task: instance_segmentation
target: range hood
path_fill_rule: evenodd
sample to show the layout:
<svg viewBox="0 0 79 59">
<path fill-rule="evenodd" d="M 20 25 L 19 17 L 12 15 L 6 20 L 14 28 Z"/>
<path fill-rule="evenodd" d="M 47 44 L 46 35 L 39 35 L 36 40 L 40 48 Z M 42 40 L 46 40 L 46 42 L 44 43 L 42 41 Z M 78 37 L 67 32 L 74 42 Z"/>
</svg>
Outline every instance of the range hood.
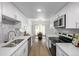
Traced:
<svg viewBox="0 0 79 59">
<path fill-rule="evenodd" d="M 5 24 L 9 24 L 14 25 L 18 23 L 22 23 L 21 22 L 17 20 L 12 18 L 5 15 L 2 15 L 2 23 Z"/>
</svg>

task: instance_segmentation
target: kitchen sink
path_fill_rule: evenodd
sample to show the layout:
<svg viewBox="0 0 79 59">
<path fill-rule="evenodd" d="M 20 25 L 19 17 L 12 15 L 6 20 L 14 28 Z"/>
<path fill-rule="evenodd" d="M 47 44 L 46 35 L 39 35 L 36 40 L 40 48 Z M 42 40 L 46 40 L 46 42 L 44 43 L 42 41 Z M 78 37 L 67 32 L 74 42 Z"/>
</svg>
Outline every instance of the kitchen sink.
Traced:
<svg viewBox="0 0 79 59">
<path fill-rule="evenodd" d="M 16 39 L 18 40 L 14 40 L 12 43 L 18 44 L 25 39 Z"/>
<path fill-rule="evenodd" d="M 2 47 L 14 47 L 18 45 L 18 44 L 24 40 L 25 39 L 19 39 L 15 40 L 8 44 Z"/>
<path fill-rule="evenodd" d="M 11 43 L 9 44 L 2 47 L 15 47 L 17 45 L 15 44 Z"/>
</svg>

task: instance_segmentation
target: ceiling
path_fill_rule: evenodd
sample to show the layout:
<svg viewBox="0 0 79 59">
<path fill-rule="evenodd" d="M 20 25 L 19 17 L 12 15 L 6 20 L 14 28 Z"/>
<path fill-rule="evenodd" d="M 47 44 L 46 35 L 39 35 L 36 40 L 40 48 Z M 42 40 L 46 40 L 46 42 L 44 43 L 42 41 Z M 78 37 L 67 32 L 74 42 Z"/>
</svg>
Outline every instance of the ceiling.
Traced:
<svg viewBox="0 0 79 59">
<path fill-rule="evenodd" d="M 69 2 L 13 2 L 13 3 L 25 16 L 29 18 L 35 18 L 39 16 L 42 16 L 48 18 L 53 15 L 55 14 Z M 40 13 L 36 11 L 39 7 L 42 11 L 41 13 Z"/>
</svg>

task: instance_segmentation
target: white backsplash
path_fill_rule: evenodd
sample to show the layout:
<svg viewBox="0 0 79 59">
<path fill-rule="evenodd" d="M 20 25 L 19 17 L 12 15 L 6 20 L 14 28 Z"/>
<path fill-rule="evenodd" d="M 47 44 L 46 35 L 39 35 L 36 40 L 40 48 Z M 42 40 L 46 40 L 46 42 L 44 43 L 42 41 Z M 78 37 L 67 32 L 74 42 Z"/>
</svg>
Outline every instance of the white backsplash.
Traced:
<svg viewBox="0 0 79 59">
<path fill-rule="evenodd" d="M 79 29 L 56 29 L 57 31 L 61 33 L 72 34 L 79 33 Z"/>
<path fill-rule="evenodd" d="M 2 40 L 4 41 L 8 40 L 8 32 L 11 31 L 15 31 L 15 29 L 13 25 L 3 24 L 2 25 Z"/>
<path fill-rule="evenodd" d="M 15 31 L 15 27 L 16 25 L 4 24 L 0 24 L 0 43 L 4 43 L 2 42 L 9 40 L 8 37 L 8 32 L 11 31 Z M 19 26 L 19 25 L 18 24 L 18 26 Z"/>
</svg>

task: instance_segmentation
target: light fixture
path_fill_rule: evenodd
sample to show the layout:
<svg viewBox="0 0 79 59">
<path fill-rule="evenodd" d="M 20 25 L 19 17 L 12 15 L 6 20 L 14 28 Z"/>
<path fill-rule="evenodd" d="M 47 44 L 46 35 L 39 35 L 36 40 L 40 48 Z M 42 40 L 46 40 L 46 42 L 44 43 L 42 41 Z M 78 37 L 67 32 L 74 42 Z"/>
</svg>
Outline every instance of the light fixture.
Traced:
<svg viewBox="0 0 79 59">
<path fill-rule="evenodd" d="M 42 10 L 41 9 L 37 9 L 37 12 L 42 12 Z"/>
</svg>

